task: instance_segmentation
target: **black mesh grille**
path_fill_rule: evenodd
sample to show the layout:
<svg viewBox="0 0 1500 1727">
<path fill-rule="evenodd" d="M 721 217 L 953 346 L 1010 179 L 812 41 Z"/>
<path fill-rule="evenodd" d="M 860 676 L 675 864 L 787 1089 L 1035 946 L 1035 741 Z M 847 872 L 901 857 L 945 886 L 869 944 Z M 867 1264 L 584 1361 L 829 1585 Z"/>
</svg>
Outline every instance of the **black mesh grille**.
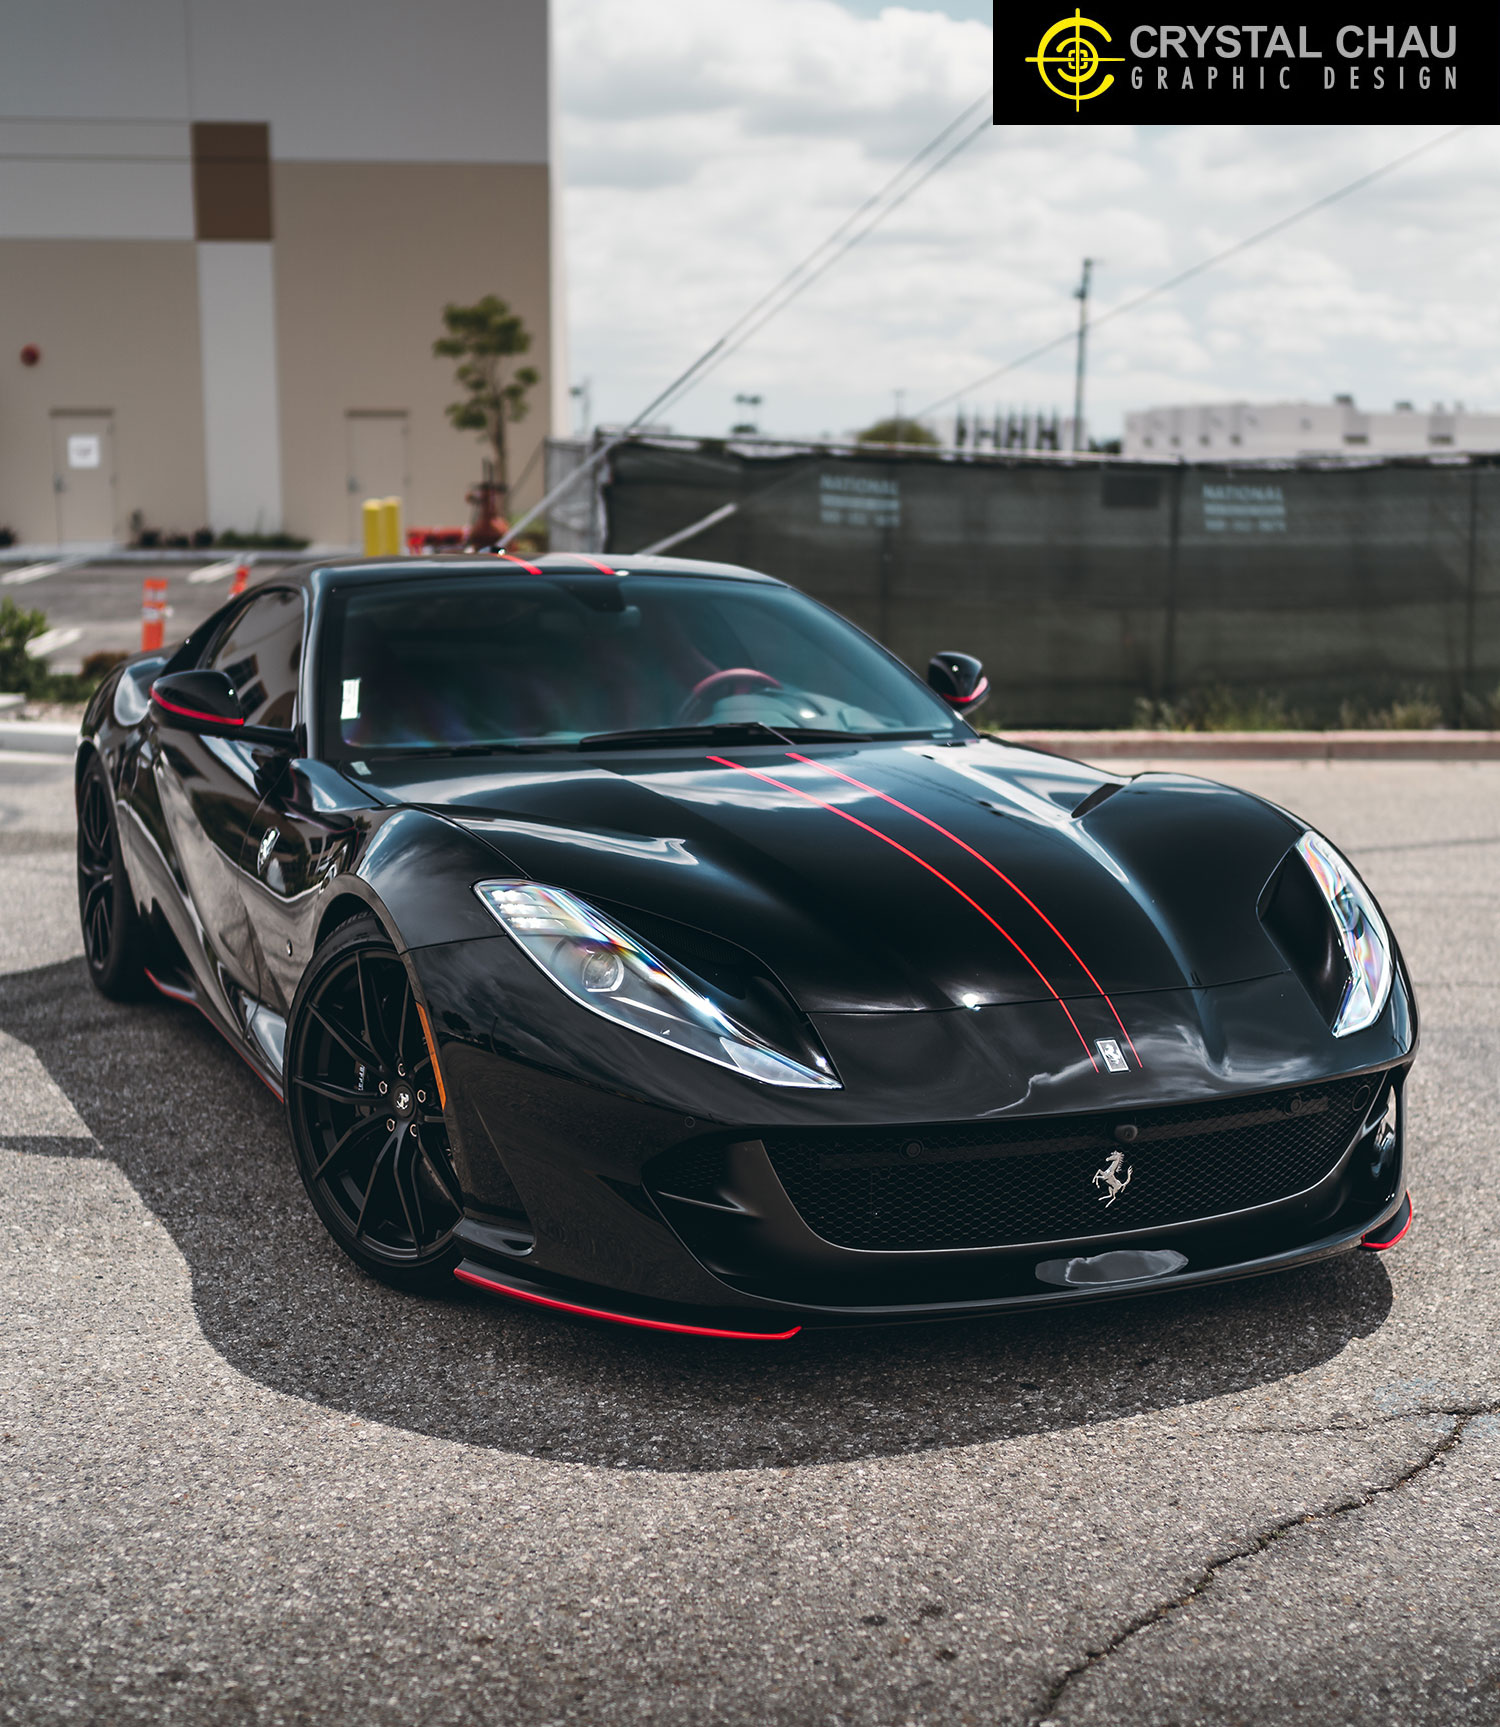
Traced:
<svg viewBox="0 0 1500 1727">
<path fill-rule="evenodd" d="M 1113 1115 L 978 1125 L 766 1133 L 763 1142 L 779 1177 L 808 1226 L 830 1243 L 865 1250 L 931 1250 L 1060 1240 L 1210 1217 L 1286 1198 L 1315 1184 L 1333 1169 L 1358 1131 L 1379 1081 L 1354 1079 L 1285 1093 Z M 1103 1173 L 1118 1154 L 1113 1180 L 1126 1182 L 1112 1197 Z M 1114 1134 L 1122 1122 L 1135 1125 L 1138 1137 L 1124 1144 Z"/>
</svg>

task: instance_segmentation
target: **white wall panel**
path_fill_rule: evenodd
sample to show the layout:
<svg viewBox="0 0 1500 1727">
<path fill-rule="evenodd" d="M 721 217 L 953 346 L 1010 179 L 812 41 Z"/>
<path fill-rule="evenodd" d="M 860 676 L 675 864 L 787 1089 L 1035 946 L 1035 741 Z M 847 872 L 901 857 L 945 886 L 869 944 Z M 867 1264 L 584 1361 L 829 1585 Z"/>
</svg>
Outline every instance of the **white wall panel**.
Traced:
<svg viewBox="0 0 1500 1727">
<path fill-rule="evenodd" d="M 188 163 L 0 157 L 0 239 L 193 239 L 194 230 L 191 167 Z"/>
<path fill-rule="evenodd" d="M 209 519 L 215 530 L 274 531 L 283 525 L 274 287 L 273 249 L 270 243 L 203 242 L 197 247 L 204 406 L 205 457 Z"/>
<path fill-rule="evenodd" d="M 186 121 L 49 119 L 13 119 L 0 117 L 0 156 L 127 159 L 148 162 L 186 162 L 191 158 L 191 133 Z"/>
<path fill-rule="evenodd" d="M 548 160 L 547 0 L 349 0 L 190 0 L 194 116 L 219 120 L 270 120 L 274 158 L 295 161 L 391 161 L 543 164 Z"/>
<path fill-rule="evenodd" d="M 0 114 L 14 118 L 45 117 L 185 119 L 189 117 L 185 20 L 182 0 L 10 0 L 3 13 L 3 46 L 0 50 Z"/>
</svg>

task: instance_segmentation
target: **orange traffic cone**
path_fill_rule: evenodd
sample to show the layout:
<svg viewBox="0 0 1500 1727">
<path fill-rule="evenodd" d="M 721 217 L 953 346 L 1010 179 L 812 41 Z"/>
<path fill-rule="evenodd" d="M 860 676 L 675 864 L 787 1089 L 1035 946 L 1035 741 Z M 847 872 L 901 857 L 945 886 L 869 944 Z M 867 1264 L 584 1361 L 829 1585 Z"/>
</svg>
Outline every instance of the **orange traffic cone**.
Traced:
<svg viewBox="0 0 1500 1727">
<path fill-rule="evenodd" d="M 160 577 L 146 577 L 143 584 L 141 652 L 156 652 L 161 650 L 164 644 L 168 581 Z"/>
<path fill-rule="evenodd" d="M 241 562 L 237 567 L 230 592 L 230 597 L 238 596 L 244 591 L 248 581 L 249 573 L 249 566 L 247 562 Z"/>
</svg>

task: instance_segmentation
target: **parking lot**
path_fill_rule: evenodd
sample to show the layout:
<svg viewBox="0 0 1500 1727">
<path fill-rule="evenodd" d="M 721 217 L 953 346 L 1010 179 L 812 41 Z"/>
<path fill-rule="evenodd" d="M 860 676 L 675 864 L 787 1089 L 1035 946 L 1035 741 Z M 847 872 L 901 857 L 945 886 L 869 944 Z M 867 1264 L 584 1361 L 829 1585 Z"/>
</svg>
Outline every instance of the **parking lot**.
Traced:
<svg viewBox="0 0 1500 1727">
<path fill-rule="evenodd" d="M 76 671 L 84 658 L 99 651 L 136 653 L 140 649 L 143 584 L 147 578 L 167 580 L 167 641 L 178 641 L 230 596 L 239 560 L 236 554 L 207 551 L 189 562 L 115 562 L 106 558 L 46 559 L 29 562 L 12 561 L 0 567 L 0 601 L 8 597 L 22 608 L 42 611 L 47 616 L 48 638 L 40 644 L 40 655 L 53 671 Z M 283 565 L 286 554 L 274 559 L 259 555 L 249 564 L 249 582 L 256 582 Z"/>
<path fill-rule="evenodd" d="M 1277 1278 L 1041 1316 L 735 1346 L 592 1328 L 468 1295 L 414 1299 L 365 1280 L 332 1247 L 297 1184 L 278 1104 L 189 1008 L 106 1004 L 87 985 L 76 931 L 69 763 L 19 754 L 0 763 L 0 1720 L 34 1723 L 938 1723 L 1500 1722 L 1500 1168 L 1495 1153 L 1500 1012 L 1500 764 L 1239 764 L 1216 771 L 1306 815 L 1352 853 L 1404 942 L 1424 1020 L 1410 1100 L 1414 1230 L 1391 1255 L 1356 1254 Z M 48 606 L 47 579 L 1 592 Z"/>
</svg>

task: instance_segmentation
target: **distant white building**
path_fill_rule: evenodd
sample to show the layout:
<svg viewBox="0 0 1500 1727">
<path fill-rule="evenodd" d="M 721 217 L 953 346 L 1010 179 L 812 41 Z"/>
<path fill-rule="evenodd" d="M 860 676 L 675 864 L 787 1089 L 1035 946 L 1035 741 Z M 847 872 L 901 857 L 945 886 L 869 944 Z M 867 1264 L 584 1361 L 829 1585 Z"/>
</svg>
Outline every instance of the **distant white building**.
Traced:
<svg viewBox="0 0 1500 1727">
<path fill-rule="evenodd" d="M 1397 403 L 1389 413 L 1359 410 L 1352 396 L 1338 396 L 1329 404 L 1302 402 L 1254 403 L 1245 401 L 1158 407 L 1126 414 L 1122 454 L 1128 457 L 1200 460 L 1287 458 L 1341 454 L 1404 455 L 1500 451 L 1500 415 L 1466 411 L 1460 403 L 1417 412 L 1410 403 Z"/>
</svg>

